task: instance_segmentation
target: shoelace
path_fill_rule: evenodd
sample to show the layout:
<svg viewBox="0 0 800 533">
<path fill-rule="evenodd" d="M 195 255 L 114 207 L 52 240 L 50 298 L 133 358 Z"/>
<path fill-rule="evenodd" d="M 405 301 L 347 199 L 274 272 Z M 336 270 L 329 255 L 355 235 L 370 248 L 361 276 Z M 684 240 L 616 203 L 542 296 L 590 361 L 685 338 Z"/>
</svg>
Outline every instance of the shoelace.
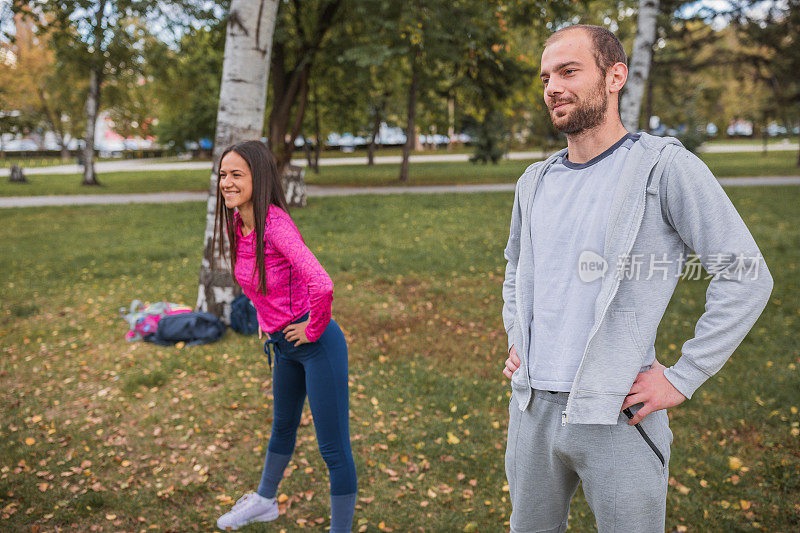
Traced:
<svg viewBox="0 0 800 533">
<path fill-rule="evenodd" d="M 238 499 L 236 503 L 232 506 L 231 512 L 235 511 L 240 510 L 245 507 L 244 506 L 244 505 L 249 499 L 253 494 L 254 493 L 247 493 Z"/>
</svg>

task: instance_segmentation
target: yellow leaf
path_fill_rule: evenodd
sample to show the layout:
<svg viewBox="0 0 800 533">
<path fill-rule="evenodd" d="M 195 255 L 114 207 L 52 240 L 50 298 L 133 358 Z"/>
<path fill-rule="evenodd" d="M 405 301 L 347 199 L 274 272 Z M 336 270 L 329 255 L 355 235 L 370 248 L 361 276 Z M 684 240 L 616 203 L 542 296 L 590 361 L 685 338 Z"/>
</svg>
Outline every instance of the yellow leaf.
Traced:
<svg viewBox="0 0 800 533">
<path fill-rule="evenodd" d="M 279 503 L 283 503 L 287 501 L 288 500 L 288 496 L 284 493 L 283 493 L 278 496 L 277 501 Z"/>
<path fill-rule="evenodd" d="M 731 456 L 729 456 L 729 467 L 733 470 L 737 470 L 743 466 L 743 464 L 742 460 L 737 457 Z"/>
<path fill-rule="evenodd" d="M 38 483 L 37 485 L 38 489 L 42 492 L 44 492 L 48 489 L 49 485 L 49 483 L 44 482 L 42 483 Z"/>
<path fill-rule="evenodd" d="M 751 507 L 751 503 L 749 501 L 745 500 L 740 500 L 740 506 L 742 510 L 747 510 Z"/>
<path fill-rule="evenodd" d="M 32 437 L 27 437 L 25 440 L 25 444 L 29 445 L 30 446 L 34 444 L 36 442 L 34 438 Z"/>
<path fill-rule="evenodd" d="M 114 520 L 118 517 L 114 514 L 106 514 L 106 516 L 105 516 L 107 520 Z"/>
<path fill-rule="evenodd" d="M 450 444 L 459 444 L 460 440 L 460 439 L 451 432 L 447 432 L 447 442 Z"/>
</svg>

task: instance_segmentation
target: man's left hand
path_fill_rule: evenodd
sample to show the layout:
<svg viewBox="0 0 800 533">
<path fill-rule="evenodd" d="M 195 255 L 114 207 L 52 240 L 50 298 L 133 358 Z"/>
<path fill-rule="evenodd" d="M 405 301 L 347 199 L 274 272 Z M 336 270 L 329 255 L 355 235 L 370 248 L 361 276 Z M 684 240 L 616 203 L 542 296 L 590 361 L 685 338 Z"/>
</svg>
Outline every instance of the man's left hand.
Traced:
<svg viewBox="0 0 800 533">
<path fill-rule="evenodd" d="M 622 410 L 639 403 L 644 404 L 627 423 L 634 426 L 650 413 L 675 406 L 683 402 L 687 398 L 675 388 L 664 375 L 665 366 L 655 360 L 650 369 L 639 373 L 623 403 Z"/>
</svg>

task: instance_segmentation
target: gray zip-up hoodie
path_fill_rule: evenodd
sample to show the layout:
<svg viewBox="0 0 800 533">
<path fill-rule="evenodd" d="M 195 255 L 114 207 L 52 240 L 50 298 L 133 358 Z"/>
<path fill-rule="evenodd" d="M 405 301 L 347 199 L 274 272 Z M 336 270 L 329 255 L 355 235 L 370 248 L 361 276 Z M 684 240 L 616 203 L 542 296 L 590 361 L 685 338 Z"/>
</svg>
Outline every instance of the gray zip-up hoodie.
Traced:
<svg viewBox="0 0 800 533">
<path fill-rule="evenodd" d="M 642 133 L 627 157 L 611 205 L 605 237 L 603 258 L 607 266 L 595 304 L 595 319 L 568 399 L 565 422 L 581 424 L 616 424 L 622 404 L 644 362 L 647 348 L 654 344 L 657 328 L 692 249 L 712 278 L 707 289 L 705 311 L 695 325 L 695 336 L 683 343 L 681 356 L 675 365 L 665 370 L 665 377 L 688 399 L 704 381 L 719 371 L 762 313 L 774 282 L 750 232 L 708 167 L 674 138 L 661 138 Z M 534 267 L 530 220 L 531 203 L 540 179 L 558 156 L 567 152 L 563 150 L 543 161 L 529 166 L 517 182 L 508 242 L 504 254 L 507 262 L 503 292 L 503 320 L 510 346 L 514 345 L 522 364 L 511 378 L 513 398 L 524 411 L 532 398 L 528 367 L 528 355 L 531 339 Z"/>
</svg>

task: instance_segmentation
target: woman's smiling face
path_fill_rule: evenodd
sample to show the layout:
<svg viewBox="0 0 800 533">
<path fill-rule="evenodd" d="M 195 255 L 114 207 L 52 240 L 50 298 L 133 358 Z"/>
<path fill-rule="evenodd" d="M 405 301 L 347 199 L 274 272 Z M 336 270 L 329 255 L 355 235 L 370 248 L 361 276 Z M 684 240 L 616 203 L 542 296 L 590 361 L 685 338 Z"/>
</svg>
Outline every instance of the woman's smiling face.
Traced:
<svg viewBox="0 0 800 533">
<path fill-rule="evenodd" d="M 240 209 L 247 204 L 252 202 L 252 195 L 253 187 L 251 171 L 248 164 L 238 153 L 231 151 L 221 160 L 218 178 L 219 186 L 223 196 L 226 207 L 230 209 L 236 208 Z"/>
</svg>

